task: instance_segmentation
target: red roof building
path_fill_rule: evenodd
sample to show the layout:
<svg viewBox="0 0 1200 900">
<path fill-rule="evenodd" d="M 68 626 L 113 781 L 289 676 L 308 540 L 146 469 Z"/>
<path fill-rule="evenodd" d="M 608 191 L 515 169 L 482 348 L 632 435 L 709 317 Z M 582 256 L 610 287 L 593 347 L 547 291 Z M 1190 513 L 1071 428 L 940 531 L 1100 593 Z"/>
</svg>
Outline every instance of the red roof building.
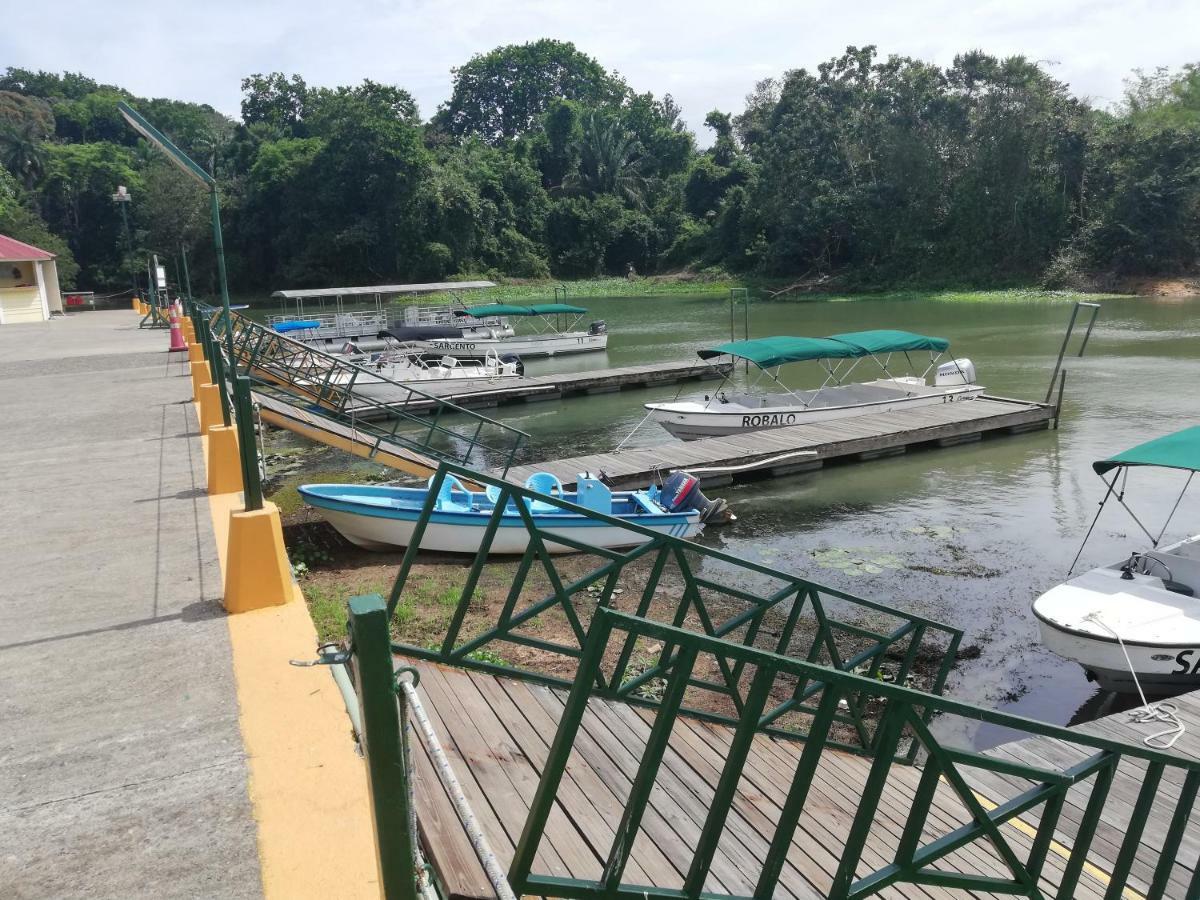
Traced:
<svg viewBox="0 0 1200 900">
<path fill-rule="evenodd" d="M 56 258 L 54 254 L 4 235 L 0 235 L 0 262 L 50 260 Z"/>
<path fill-rule="evenodd" d="M 54 254 L 4 235 L 0 235 L 0 326 L 23 323 L 46 322 L 54 312 L 62 313 L 62 302 Z"/>
</svg>

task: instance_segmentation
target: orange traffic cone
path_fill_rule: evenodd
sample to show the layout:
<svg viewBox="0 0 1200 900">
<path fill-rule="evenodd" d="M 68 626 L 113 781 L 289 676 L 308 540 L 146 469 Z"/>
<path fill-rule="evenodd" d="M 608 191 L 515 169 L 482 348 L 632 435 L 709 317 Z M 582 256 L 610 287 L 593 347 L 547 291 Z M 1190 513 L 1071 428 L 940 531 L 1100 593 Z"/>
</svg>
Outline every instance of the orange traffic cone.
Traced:
<svg viewBox="0 0 1200 900">
<path fill-rule="evenodd" d="M 188 351 L 188 346 L 183 336 L 178 314 L 175 306 L 170 306 L 170 339 L 169 352 Z"/>
</svg>

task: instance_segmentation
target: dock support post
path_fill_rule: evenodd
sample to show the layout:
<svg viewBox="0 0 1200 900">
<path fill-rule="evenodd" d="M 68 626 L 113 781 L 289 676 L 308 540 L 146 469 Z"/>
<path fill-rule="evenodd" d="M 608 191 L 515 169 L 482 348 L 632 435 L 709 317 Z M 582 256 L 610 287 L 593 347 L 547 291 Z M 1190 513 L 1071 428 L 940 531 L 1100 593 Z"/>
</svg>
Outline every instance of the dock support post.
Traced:
<svg viewBox="0 0 1200 900">
<path fill-rule="evenodd" d="M 230 614 L 239 613 L 287 603 L 293 596 L 291 571 L 284 543 L 279 512 L 274 503 L 264 502 L 261 509 L 234 511 L 230 516 L 226 572 L 224 590 L 224 607 Z"/>
<path fill-rule="evenodd" d="M 350 637 L 355 658 L 354 668 L 361 720 L 364 726 L 362 736 L 376 845 L 379 880 L 384 896 L 392 900 L 417 900 L 416 869 L 414 863 L 416 835 L 411 829 L 410 789 L 409 780 L 412 776 L 406 738 L 407 716 L 402 716 L 397 699 L 389 630 L 389 618 L 383 598 L 377 594 L 352 597 L 348 604 Z"/>
<path fill-rule="evenodd" d="M 201 360 L 189 362 L 189 367 L 193 393 L 193 401 L 199 402 L 200 394 L 200 390 L 203 385 L 212 383 L 212 377 L 210 367 L 206 361 Z"/>
<path fill-rule="evenodd" d="M 200 407 L 200 434 L 207 434 L 210 428 L 224 425 L 221 403 L 220 390 L 217 384 L 208 383 L 201 385 L 197 397 Z"/>
<path fill-rule="evenodd" d="M 218 494 L 238 492 L 242 489 L 242 476 L 237 429 L 232 426 L 217 425 L 209 428 L 207 487 L 208 494 Z"/>
</svg>

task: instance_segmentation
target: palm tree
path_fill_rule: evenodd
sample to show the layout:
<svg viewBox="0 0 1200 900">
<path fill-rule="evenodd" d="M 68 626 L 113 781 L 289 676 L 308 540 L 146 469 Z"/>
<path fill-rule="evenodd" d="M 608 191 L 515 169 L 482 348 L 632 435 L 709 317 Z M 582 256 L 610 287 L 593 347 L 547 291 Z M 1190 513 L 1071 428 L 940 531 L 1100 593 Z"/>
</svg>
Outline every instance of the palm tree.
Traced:
<svg viewBox="0 0 1200 900">
<path fill-rule="evenodd" d="M 36 122 L 28 121 L 20 125 L 6 124 L 0 127 L 0 158 L 5 166 L 16 176 L 21 179 L 26 190 L 32 192 L 36 180 L 45 172 L 45 156 L 42 146 L 40 130 Z"/>
<path fill-rule="evenodd" d="M 641 205 L 646 183 L 642 170 L 644 160 L 642 147 L 634 135 L 624 129 L 616 116 L 592 109 L 586 112 L 581 119 L 581 135 L 576 144 L 579 157 L 578 167 L 564 178 L 562 186 L 564 191 L 573 193 L 602 194 L 613 194 L 636 206 Z"/>
</svg>

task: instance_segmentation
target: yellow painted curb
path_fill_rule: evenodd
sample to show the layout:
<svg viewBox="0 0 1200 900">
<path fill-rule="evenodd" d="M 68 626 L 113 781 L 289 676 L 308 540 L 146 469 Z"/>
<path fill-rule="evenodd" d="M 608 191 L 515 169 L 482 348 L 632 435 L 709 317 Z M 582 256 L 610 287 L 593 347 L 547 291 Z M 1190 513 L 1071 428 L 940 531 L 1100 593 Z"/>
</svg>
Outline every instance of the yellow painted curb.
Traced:
<svg viewBox="0 0 1200 900">
<path fill-rule="evenodd" d="M 227 617 L 240 712 L 239 721 L 249 769 L 249 793 L 255 816 L 264 896 L 270 900 L 317 897 L 376 900 L 381 897 L 365 767 L 357 752 L 341 695 L 326 667 L 294 668 L 290 659 L 313 659 L 318 639 L 299 586 L 292 582 L 290 603 Z M 242 508 L 240 493 L 210 495 L 209 505 L 222 572 L 226 571 L 232 513 Z M 207 459 L 209 440 L 200 438 Z"/>
<path fill-rule="evenodd" d="M 199 421 L 201 434 L 207 434 L 210 428 L 224 425 L 224 421 L 221 409 L 221 400 L 219 387 L 215 384 L 201 384 L 197 398 L 199 405 Z"/>
<path fill-rule="evenodd" d="M 209 444 L 207 490 L 209 494 L 221 494 L 242 491 L 243 482 L 236 426 L 214 426 L 208 430 Z"/>
<path fill-rule="evenodd" d="M 292 580 L 289 563 L 284 544 L 279 511 L 273 503 L 265 502 L 262 509 L 250 511 L 240 510 L 231 512 L 224 586 L 224 606 L 229 613 L 240 613 L 286 603 L 292 598 Z M 210 466 L 217 460 L 210 443 Z"/>
<path fill-rule="evenodd" d="M 212 383 L 212 378 L 209 366 L 206 361 L 189 362 L 190 375 L 192 384 L 193 396 L 192 400 L 199 402 L 200 390 L 202 385 Z"/>
</svg>

